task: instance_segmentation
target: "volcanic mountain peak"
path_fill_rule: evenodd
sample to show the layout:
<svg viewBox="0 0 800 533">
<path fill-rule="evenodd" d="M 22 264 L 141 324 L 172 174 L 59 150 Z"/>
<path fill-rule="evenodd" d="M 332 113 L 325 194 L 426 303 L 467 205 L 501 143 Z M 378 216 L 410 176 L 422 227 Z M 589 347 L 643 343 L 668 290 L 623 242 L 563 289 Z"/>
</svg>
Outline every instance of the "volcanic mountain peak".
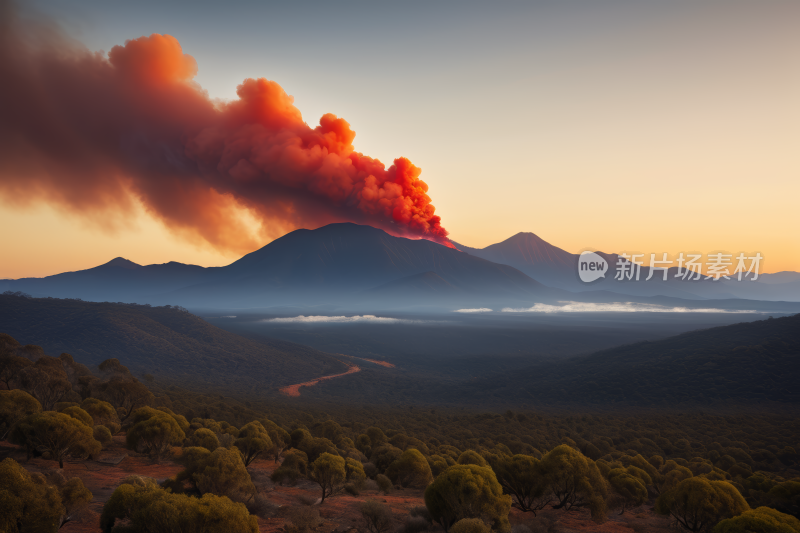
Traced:
<svg viewBox="0 0 800 533">
<path fill-rule="evenodd" d="M 518 268 L 522 266 L 539 266 L 544 265 L 568 268 L 573 268 L 575 261 L 575 256 L 564 250 L 552 245 L 534 233 L 528 232 L 520 232 L 499 243 L 493 244 L 482 249 L 472 248 L 460 245 L 458 247 L 468 253 L 495 262 L 509 264 Z"/>
<path fill-rule="evenodd" d="M 122 257 L 116 257 L 110 261 L 100 266 L 103 267 L 113 267 L 124 268 L 133 270 L 134 269 L 142 268 L 142 266 L 136 263 L 126 259 Z"/>
</svg>

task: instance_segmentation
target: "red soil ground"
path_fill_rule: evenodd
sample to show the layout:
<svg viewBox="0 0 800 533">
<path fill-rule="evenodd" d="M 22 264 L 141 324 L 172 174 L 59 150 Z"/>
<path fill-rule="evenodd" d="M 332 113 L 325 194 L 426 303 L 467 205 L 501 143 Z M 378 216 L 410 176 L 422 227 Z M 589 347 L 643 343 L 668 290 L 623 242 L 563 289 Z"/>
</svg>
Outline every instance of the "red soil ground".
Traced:
<svg viewBox="0 0 800 533">
<path fill-rule="evenodd" d="M 277 465 L 270 459 L 257 459 L 247 468 L 265 504 L 259 512 L 259 530 L 263 533 L 283 533 L 293 509 L 310 505 L 320 513 L 320 523 L 313 531 L 317 533 L 344 533 L 354 528 L 363 530 L 359 508 L 362 502 L 373 499 L 386 503 L 392 510 L 395 526 L 401 526 L 413 506 L 424 506 L 424 491 L 420 489 L 396 489 L 386 496 L 375 490 L 366 490 L 356 497 L 343 493 L 328 498 L 319 505 L 320 490 L 318 485 L 306 480 L 292 487 L 276 485 L 268 478 Z M 94 497 L 88 508 L 61 529 L 59 533 L 99 533 L 99 517 L 104 504 L 125 477 L 135 474 L 154 478 L 160 481 L 173 476 L 181 470 L 180 466 L 170 459 L 157 464 L 147 458 L 124 449 L 124 437 L 116 436 L 114 445 L 100 456 L 98 461 L 67 461 L 61 474 L 68 478 L 79 477 L 92 493 Z M 549 509 L 539 512 L 536 517 L 513 509 L 510 516 L 511 524 L 526 524 L 533 533 L 623 533 L 642 532 L 665 533 L 669 532 L 669 520 L 652 512 L 652 503 L 621 516 L 611 513 L 607 521 L 599 525 L 591 521 L 587 510 L 565 512 Z M 0 446 L 0 459 L 12 457 L 30 471 L 46 473 L 59 469 L 57 463 L 36 458 L 26 462 L 24 452 L 5 441 Z M 110 463 L 124 455 L 124 459 L 115 465 Z"/>
</svg>

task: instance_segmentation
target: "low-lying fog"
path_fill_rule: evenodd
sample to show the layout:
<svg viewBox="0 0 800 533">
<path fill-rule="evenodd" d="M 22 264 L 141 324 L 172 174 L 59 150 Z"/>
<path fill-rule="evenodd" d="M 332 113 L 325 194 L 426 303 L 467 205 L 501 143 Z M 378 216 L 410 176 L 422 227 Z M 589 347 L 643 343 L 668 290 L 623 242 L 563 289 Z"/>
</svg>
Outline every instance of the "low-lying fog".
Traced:
<svg viewBox="0 0 800 533">
<path fill-rule="evenodd" d="M 711 312 L 707 309 L 678 311 L 674 309 L 608 312 L 598 305 L 593 308 L 574 308 L 567 312 L 532 312 L 528 309 L 517 312 L 479 308 L 454 309 L 447 313 L 347 312 L 313 308 L 290 308 L 262 310 L 193 311 L 218 327 L 256 339 L 272 338 L 302 344 L 330 353 L 390 361 L 405 372 L 416 373 L 466 374 L 487 373 L 524 367 L 543 359 L 568 357 L 644 340 L 655 340 L 692 330 L 765 319 L 769 314 L 743 312 Z"/>
</svg>

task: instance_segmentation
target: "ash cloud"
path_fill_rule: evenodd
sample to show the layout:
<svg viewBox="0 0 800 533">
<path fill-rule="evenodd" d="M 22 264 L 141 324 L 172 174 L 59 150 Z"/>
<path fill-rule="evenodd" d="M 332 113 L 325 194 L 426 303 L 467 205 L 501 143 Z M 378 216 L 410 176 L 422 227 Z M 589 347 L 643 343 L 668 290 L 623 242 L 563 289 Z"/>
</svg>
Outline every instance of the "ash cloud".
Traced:
<svg viewBox="0 0 800 533">
<path fill-rule="evenodd" d="M 214 101 L 194 80 L 199 66 L 173 36 L 156 34 L 127 41 L 106 54 L 93 52 L 62 36 L 50 25 L 25 26 L 8 6 L 0 3 L 0 101 L 0 200 L 22 207 L 42 201 L 106 227 L 131 220 L 139 205 L 184 239 L 228 251 L 248 252 L 297 227 L 314 228 L 332 222 L 350 221 L 373 225 L 400 236 L 427 238 L 452 247 L 427 193 L 428 185 L 419 179 L 421 170 L 401 156 L 388 166 L 353 149 L 355 133 L 344 119 L 327 113 L 314 128 L 306 124 L 298 108 L 277 82 L 262 78 L 245 80 L 238 86 L 236 101 Z M 255 236 L 248 219 L 256 221 L 260 228 Z"/>
</svg>

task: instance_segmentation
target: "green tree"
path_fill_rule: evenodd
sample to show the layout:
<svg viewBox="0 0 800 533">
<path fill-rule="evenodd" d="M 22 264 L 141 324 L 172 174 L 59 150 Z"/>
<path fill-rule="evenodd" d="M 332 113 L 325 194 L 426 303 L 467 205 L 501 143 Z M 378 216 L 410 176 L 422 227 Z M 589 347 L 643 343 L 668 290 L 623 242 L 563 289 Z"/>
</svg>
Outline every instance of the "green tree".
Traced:
<svg viewBox="0 0 800 533">
<path fill-rule="evenodd" d="M 188 438 L 188 446 L 207 448 L 211 452 L 218 448 L 220 444 L 219 440 L 216 434 L 209 429 L 205 428 L 199 428 Z"/>
<path fill-rule="evenodd" d="M 347 457 L 345 461 L 346 481 L 353 484 L 355 487 L 360 489 L 366 479 L 366 474 L 360 461 Z"/>
<path fill-rule="evenodd" d="M 431 469 L 432 474 L 434 478 L 444 471 L 447 467 L 452 465 L 446 460 L 448 459 L 438 454 L 434 454 L 426 458 L 428 462 Z"/>
<path fill-rule="evenodd" d="M 310 475 L 311 479 L 320 485 L 322 493 L 321 502 L 322 504 L 327 496 L 331 496 L 339 489 L 346 479 L 345 461 L 342 457 L 328 453 L 322 453 L 316 460 L 312 462 L 310 469 Z"/>
<path fill-rule="evenodd" d="M 509 531 L 508 515 L 511 505 L 511 497 L 503 494 L 503 490 L 491 468 L 474 465 L 456 465 L 450 467 L 438 476 L 425 490 L 425 504 L 431 515 L 432 519 L 439 523 L 446 531 L 455 523 L 465 518 L 479 518 L 490 522 L 497 531 Z"/>
<path fill-rule="evenodd" d="M 283 452 L 289 445 L 291 441 L 291 437 L 287 431 L 273 422 L 267 419 L 262 419 L 261 424 L 266 430 L 272 442 L 272 446 L 269 451 L 269 452 L 273 457 L 276 464 L 279 460 Z"/>
<path fill-rule="evenodd" d="M 466 450 L 457 458 L 457 463 L 463 465 L 471 464 L 484 467 L 489 463 L 485 460 L 482 456 L 476 452 L 472 450 Z"/>
<path fill-rule="evenodd" d="M 109 429 L 102 425 L 97 425 L 93 427 L 93 435 L 96 440 L 101 443 L 102 447 L 105 449 L 113 443 L 113 437 Z"/>
<path fill-rule="evenodd" d="M 798 508 L 800 508 L 800 481 L 794 480 L 786 481 L 777 483 L 769 489 L 768 495 L 774 504 L 774 507 L 780 511 L 784 511 L 788 512 L 792 510 L 796 513 Z"/>
<path fill-rule="evenodd" d="M 392 463 L 398 459 L 402 455 L 403 451 L 396 447 L 390 444 L 384 444 L 377 447 L 373 446 L 370 461 L 378 470 L 380 472 L 384 473 Z"/>
<path fill-rule="evenodd" d="M 234 444 L 242 455 L 246 467 L 262 453 L 268 451 L 273 445 L 272 441 L 267 431 L 260 422 L 255 421 L 247 424 L 240 429 L 238 437 Z"/>
<path fill-rule="evenodd" d="M 238 451 L 220 447 L 201 459 L 200 464 L 193 466 L 194 471 L 192 478 L 198 490 L 203 494 L 210 493 L 232 497 L 242 494 L 252 494 L 256 491 L 254 486 Z"/>
<path fill-rule="evenodd" d="M 305 477 L 308 473 L 308 459 L 306 454 L 300 450 L 291 450 L 284 454 L 284 459 L 281 465 L 275 470 L 271 476 L 271 480 L 282 485 L 286 482 L 292 484 L 296 483 L 298 479 Z"/>
<path fill-rule="evenodd" d="M 549 452 L 543 457 L 540 464 L 556 502 L 553 508 L 569 510 L 573 507 L 589 506 L 594 521 L 601 521 L 605 519 L 605 511 L 606 483 L 594 461 L 585 456 L 575 449 L 567 445 L 560 445 Z"/>
<path fill-rule="evenodd" d="M 382 445 L 388 443 L 388 438 L 381 429 L 373 426 L 367 429 L 365 433 L 370 439 L 370 446 L 374 448 Z"/>
<path fill-rule="evenodd" d="M 66 373 L 63 369 L 59 360 L 55 358 L 49 358 L 45 356 L 41 358 L 34 364 L 23 369 L 18 374 L 18 379 L 22 389 L 34 396 L 41 404 L 45 411 L 53 410 L 56 404 L 61 401 L 72 392 L 72 385 L 67 379 Z"/>
<path fill-rule="evenodd" d="M 610 471 L 607 477 L 610 485 L 618 496 L 618 505 L 621 515 L 627 510 L 643 505 L 648 499 L 647 485 L 650 484 L 650 479 L 646 472 L 630 465 L 627 469 L 621 468 L 615 468 Z"/>
<path fill-rule="evenodd" d="M 702 477 L 686 478 L 673 488 L 661 494 L 656 503 L 656 511 L 661 514 L 672 516 L 680 527 L 693 533 L 709 531 L 721 520 L 737 516 L 750 508 L 737 489 L 730 483 L 723 481 L 711 481 Z"/>
<path fill-rule="evenodd" d="M 33 414 L 41 412 L 42 408 L 40 402 L 32 396 L 24 391 L 15 389 L 16 390 L 0 390 L 0 440 L 4 440 L 17 422 Z"/>
<path fill-rule="evenodd" d="M 18 423 L 11 435 L 12 442 L 24 446 L 30 456 L 34 450 L 41 452 L 45 458 L 57 461 L 62 469 L 65 457 L 84 458 L 99 453 L 102 448 L 101 444 L 93 436 L 93 428 L 63 413 L 58 413 L 51 411 L 43 411 L 29 416 Z"/>
<path fill-rule="evenodd" d="M 433 480 L 430 466 L 421 452 L 413 448 L 409 448 L 400 455 L 400 457 L 391 464 L 386 471 L 386 475 L 391 479 L 393 483 L 398 484 L 404 487 L 423 488 L 428 486 Z"/>
<path fill-rule="evenodd" d="M 532 512 L 535 516 L 536 512 L 547 506 L 552 500 L 547 480 L 541 467 L 539 460 L 531 456 L 519 454 L 510 457 L 502 455 L 494 465 L 494 470 L 498 481 L 506 494 L 512 495 L 512 505 L 524 512 Z"/>
<path fill-rule="evenodd" d="M 60 526 L 61 518 L 65 512 L 58 490 L 47 484 L 41 474 L 30 474 L 10 457 L 0 462 L 0 531 L 11 533 L 27 531 L 56 532 Z"/>
<path fill-rule="evenodd" d="M 101 425 L 107 427 L 111 433 L 118 433 L 120 429 L 119 418 L 116 410 L 113 405 L 97 398 L 87 398 L 81 402 L 81 408 L 89 414 L 96 425 Z"/>
<path fill-rule="evenodd" d="M 179 445 L 185 440 L 185 435 L 175 418 L 162 411 L 144 407 L 134 412 L 132 419 L 133 425 L 128 431 L 126 438 L 126 444 L 129 449 L 148 454 L 157 461 L 171 452 L 171 447 Z"/>
<path fill-rule="evenodd" d="M 174 494 L 162 489 L 152 479 L 144 483 L 123 483 L 114 492 L 104 507 L 101 517 L 101 528 L 104 533 L 122 532 L 141 533 L 208 532 L 243 533 L 258 533 L 257 517 L 250 515 L 244 504 L 232 502 L 229 498 L 205 493 L 202 498 L 196 498 L 181 494 Z M 118 521 L 126 521 L 126 524 L 116 525 Z"/>
<path fill-rule="evenodd" d="M 356 439 L 355 444 L 356 449 L 362 453 L 366 456 L 369 457 L 371 453 L 371 441 L 368 435 L 364 434 L 360 434 Z"/>
<path fill-rule="evenodd" d="M 88 413 L 79 407 L 73 405 L 65 408 L 60 411 L 61 412 L 68 415 L 90 427 L 94 427 L 93 419 Z"/>
<path fill-rule="evenodd" d="M 146 386 L 134 378 L 126 375 L 115 374 L 110 379 L 93 385 L 93 395 L 110 403 L 115 409 L 121 422 L 125 422 L 134 412 L 143 407 L 151 405 L 155 398 Z"/>
<path fill-rule="evenodd" d="M 32 531 L 56 531 L 70 520 L 75 512 L 87 506 L 93 496 L 78 477 L 66 480 L 62 475 L 54 475 L 55 483 L 49 483 L 43 474 L 29 473 L 11 458 L 0 461 L 0 531 L 5 532 Z"/>
<path fill-rule="evenodd" d="M 782 513 L 774 509 L 767 507 L 759 507 L 755 509 L 744 511 L 741 515 L 723 520 L 714 527 L 713 533 L 800 533 L 800 520 L 793 516 Z"/>
<path fill-rule="evenodd" d="M 692 471 L 684 466 L 678 464 L 673 460 L 669 460 L 659 469 L 660 478 L 656 480 L 655 489 L 660 494 L 677 486 L 681 481 L 693 477 Z"/>
</svg>

